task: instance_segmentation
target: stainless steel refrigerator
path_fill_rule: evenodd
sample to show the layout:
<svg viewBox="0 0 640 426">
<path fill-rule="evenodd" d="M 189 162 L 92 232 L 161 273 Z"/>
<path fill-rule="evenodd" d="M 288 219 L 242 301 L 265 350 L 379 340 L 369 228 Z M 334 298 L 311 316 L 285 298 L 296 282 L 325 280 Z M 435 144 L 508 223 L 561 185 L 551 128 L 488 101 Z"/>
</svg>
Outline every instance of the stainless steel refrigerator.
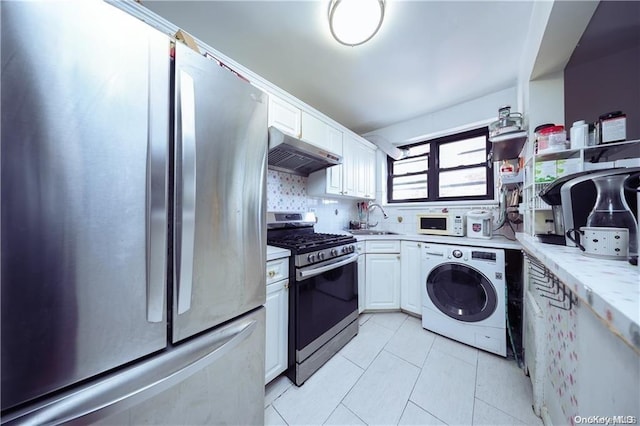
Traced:
<svg viewBox="0 0 640 426">
<path fill-rule="evenodd" d="M 101 421 L 118 424 L 263 424 L 264 407 L 265 197 L 267 130 L 265 94 L 215 63 L 178 42 L 173 48 L 169 37 L 115 7 L 99 1 L 68 2 L 1 2 L 1 385 L 2 421 L 33 424 Z"/>
</svg>

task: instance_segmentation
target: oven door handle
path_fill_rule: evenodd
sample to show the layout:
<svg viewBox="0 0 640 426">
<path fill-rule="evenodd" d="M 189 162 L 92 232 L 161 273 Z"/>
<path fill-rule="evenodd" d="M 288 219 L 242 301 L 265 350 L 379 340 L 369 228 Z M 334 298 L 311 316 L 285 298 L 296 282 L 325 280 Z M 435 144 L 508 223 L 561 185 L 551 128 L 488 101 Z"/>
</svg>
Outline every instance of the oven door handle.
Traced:
<svg viewBox="0 0 640 426">
<path fill-rule="evenodd" d="M 297 281 L 302 281 L 307 279 L 321 274 L 327 271 L 335 269 L 353 262 L 357 260 L 359 254 L 355 253 L 345 259 L 331 264 L 315 268 L 305 270 L 301 270 L 297 271 L 296 278 Z"/>
</svg>

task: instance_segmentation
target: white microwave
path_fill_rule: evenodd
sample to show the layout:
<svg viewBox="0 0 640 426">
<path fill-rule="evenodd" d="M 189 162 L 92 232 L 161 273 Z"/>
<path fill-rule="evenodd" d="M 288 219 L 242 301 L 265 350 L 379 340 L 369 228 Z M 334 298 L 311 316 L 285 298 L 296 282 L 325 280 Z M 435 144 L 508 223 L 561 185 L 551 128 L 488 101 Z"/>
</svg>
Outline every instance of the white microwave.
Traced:
<svg viewBox="0 0 640 426">
<path fill-rule="evenodd" d="M 417 231 L 420 234 L 440 235 L 451 236 L 464 236 L 466 227 L 466 218 L 463 214 L 445 213 L 430 213 L 417 215 L 418 228 Z"/>
</svg>

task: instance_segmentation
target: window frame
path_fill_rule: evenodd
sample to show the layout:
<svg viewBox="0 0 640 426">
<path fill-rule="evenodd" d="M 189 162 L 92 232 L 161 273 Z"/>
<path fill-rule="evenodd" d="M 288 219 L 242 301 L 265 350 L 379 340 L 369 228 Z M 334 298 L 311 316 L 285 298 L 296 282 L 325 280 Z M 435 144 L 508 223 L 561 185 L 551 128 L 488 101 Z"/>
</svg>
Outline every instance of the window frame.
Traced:
<svg viewBox="0 0 640 426">
<path fill-rule="evenodd" d="M 486 160 L 481 163 L 440 169 L 438 162 L 441 145 L 481 136 L 485 137 L 485 159 L 491 151 L 491 143 L 488 138 L 489 134 L 488 127 L 482 127 L 445 136 L 427 140 L 403 146 L 402 148 L 409 148 L 417 146 L 429 144 L 428 165 L 426 170 L 427 180 L 427 198 L 405 199 L 393 200 L 393 177 L 406 176 L 423 174 L 425 172 L 418 172 L 410 174 L 398 175 L 393 175 L 393 165 L 397 161 L 387 155 L 387 204 L 394 204 L 405 203 L 409 204 L 448 201 L 475 201 L 479 200 L 488 201 L 494 200 L 494 172 L 491 164 Z M 439 196 L 439 177 L 441 172 L 460 170 L 479 167 L 481 165 L 485 167 L 487 191 L 486 195 L 443 197 Z M 414 156 L 403 158 L 404 159 L 423 156 L 425 154 L 419 154 Z"/>
</svg>

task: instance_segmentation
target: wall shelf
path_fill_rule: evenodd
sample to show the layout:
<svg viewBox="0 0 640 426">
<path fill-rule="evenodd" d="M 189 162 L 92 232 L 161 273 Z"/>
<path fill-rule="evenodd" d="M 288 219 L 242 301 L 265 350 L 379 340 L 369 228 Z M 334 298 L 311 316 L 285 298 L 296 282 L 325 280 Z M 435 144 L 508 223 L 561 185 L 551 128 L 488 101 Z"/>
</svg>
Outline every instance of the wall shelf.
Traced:
<svg viewBox="0 0 640 426">
<path fill-rule="evenodd" d="M 489 140 L 492 143 L 491 152 L 492 161 L 498 161 L 516 159 L 518 158 L 527 139 L 527 132 L 523 130 L 517 132 L 513 132 L 501 135 L 490 137 Z"/>
<path fill-rule="evenodd" d="M 640 155 L 640 140 L 632 140 L 614 143 L 604 144 L 592 146 L 548 152 L 539 153 L 535 155 L 535 162 L 561 159 L 576 158 L 582 153 L 584 160 L 588 162 L 611 161 L 618 159 L 635 158 Z"/>
<path fill-rule="evenodd" d="M 527 158 L 524 166 L 525 176 L 523 188 L 523 196 L 527 207 L 524 213 L 525 221 L 525 232 L 530 235 L 542 232 L 545 225 L 545 219 L 552 219 L 551 208 L 538 197 L 539 191 L 548 183 L 535 182 L 536 163 L 560 160 L 579 159 L 579 171 L 600 167 L 605 168 L 614 167 L 614 161 L 628 159 L 636 159 L 640 157 L 640 139 L 620 142 L 557 151 L 540 153 Z"/>
</svg>

